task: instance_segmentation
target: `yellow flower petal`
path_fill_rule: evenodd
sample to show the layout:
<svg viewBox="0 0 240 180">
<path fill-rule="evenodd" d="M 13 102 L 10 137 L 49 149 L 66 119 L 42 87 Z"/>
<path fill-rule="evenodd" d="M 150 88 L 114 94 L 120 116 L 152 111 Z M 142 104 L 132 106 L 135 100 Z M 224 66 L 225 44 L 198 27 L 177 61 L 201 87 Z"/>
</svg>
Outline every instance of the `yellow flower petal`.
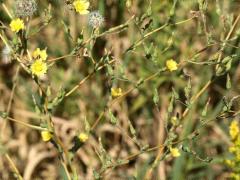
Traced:
<svg viewBox="0 0 240 180">
<path fill-rule="evenodd" d="M 33 55 L 33 58 L 37 59 L 35 58 L 39 58 L 44 61 L 46 60 L 48 55 L 47 54 L 46 49 L 42 50 L 39 49 L 41 48 L 37 48 L 33 53 L 32 57 Z"/>
<path fill-rule="evenodd" d="M 32 57 L 33 55 L 33 58 L 37 58 L 39 55 L 41 50 L 39 49 L 41 48 L 37 48 L 33 53 Z"/>
<path fill-rule="evenodd" d="M 89 11 L 87 10 L 85 10 L 80 12 L 82 13 L 80 14 L 84 15 L 89 14 Z"/>
<path fill-rule="evenodd" d="M 232 121 L 232 123 L 230 125 L 229 129 L 229 133 L 232 139 L 236 139 L 239 133 L 239 125 L 237 121 L 236 120 Z"/>
<path fill-rule="evenodd" d="M 237 150 L 235 146 L 231 146 L 230 148 L 229 146 L 229 152 L 233 153 L 237 151 L 235 150 Z"/>
<path fill-rule="evenodd" d="M 89 136 L 87 135 L 89 134 L 84 133 L 80 133 L 78 137 L 81 142 L 86 142 L 87 141 Z"/>
<path fill-rule="evenodd" d="M 111 93 L 112 97 L 117 97 L 122 96 L 122 89 L 120 88 L 111 88 Z"/>
<path fill-rule="evenodd" d="M 172 59 L 168 60 L 167 59 L 166 66 L 169 71 L 174 71 L 178 69 L 177 64 L 177 62 Z"/>
<path fill-rule="evenodd" d="M 40 59 L 36 60 L 31 66 L 31 70 L 32 74 L 37 76 L 39 77 L 44 75 L 45 73 L 46 75 L 47 69 L 47 64 Z"/>
<path fill-rule="evenodd" d="M 48 131 L 42 131 L 41 134 L 42 140 L 46 142 L 47 141 L 48 141 L 52 138 L 52 134 Z"/>
<path fill-rule="evenodd" d="M 12 20 L 10 24 L 10 27 L 12 31 L 17 33 L 21 30 L 25 28 L 23 20 L 22 20 L 19 18 Z"/>
<path fill-rule="evenodd" d="M 89 13 L 88 9 L 90 5 L 90 3 L 86 0 L 75 0 L 73 3 L 73 5 L 76 11 L 81 14 L 88 14 Z"/>
<path fill-rule="evenodd" d="M 170 148 L 170 152 L 173 157 L 179 157 L 181 155 L 178 149 L 176 148 Z"/>
</svg>

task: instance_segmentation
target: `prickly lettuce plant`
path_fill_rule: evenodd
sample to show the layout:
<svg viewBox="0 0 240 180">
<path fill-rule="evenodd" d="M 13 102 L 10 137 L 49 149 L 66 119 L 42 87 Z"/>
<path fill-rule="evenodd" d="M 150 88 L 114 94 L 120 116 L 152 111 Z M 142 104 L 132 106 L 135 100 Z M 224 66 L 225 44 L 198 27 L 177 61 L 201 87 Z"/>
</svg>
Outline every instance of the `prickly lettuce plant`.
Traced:
<svg viewBox="0 0 240 180">
<path fill-rule="evenodd" d="M 119 1 L 64 0 L 64 1 L 11 0 L 1 1 L 0 22 L 0 46 L 1 50 L 0 75 L 0 150 L 1 154 L 0 175 L 2 179 L 147 179 L 198 179 L 239 178 L 238 158 L 239 108 L 239 24 L 240 16 L 237 8 L 240 4 L 235 0 L 209 1 L 205 0 L 167 1 L 148 0 L 144 1 L 123 0 Z"/>
</svg>

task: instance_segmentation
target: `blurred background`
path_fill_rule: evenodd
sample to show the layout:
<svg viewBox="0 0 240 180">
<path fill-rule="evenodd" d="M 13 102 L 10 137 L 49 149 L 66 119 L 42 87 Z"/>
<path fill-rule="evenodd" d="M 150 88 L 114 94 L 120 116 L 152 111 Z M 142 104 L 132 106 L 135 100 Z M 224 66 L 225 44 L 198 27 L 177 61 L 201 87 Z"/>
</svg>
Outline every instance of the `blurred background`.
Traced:
<svg viewBox="0 0 240 180">
<path fill-rule="evenodd" d="M 88 15 L 78 15 L 67 1 L 49 0 L 51 1 L 37 0 L 37 10 L 31 18 L 29 28 L 33 33 L 28 42 L 28 49 L 31 53 L 36 48 L 47 49 L 49 60 L 70 54 L 76 47 L 77 41 L 83 36 L 84 41 L 88 39 L 95 33 L 102 33 L 113 27 L 129 23 L 121 32 L 106 34 L 81 47 L 76 56 L 68 57 L 56 61 L 48 70 L 47 76 L 41 80 L 43 85 L 51 89 L 51 97 L 55 97 L 62 87 L 68 92 L 85 77 L 94 70 L 94 64 L 89 57 L 94 59 L 95 63 L 108 54 L 110 60 L 114 60 L 114 64 L 97 72 L 74 92 L 53 109 L 53 121 L 56 132 L 66 147 L 71 147 L 74 136 L 81 132 L 85 131 L 85 120 L 93 124 L 111 100 L 111 87 L 120 87 L 125 92 L 136 85 L 136 83 L 165 67 L 166 60 L 173 59 L 179 63 L 179 70 L 172 72 L 164 72 L 152 79 L 138 86 L 119 102 L 111 106 L 87 141 L 77 152 L 72 163 L 80 179 L 95 179 L 102 166 L 98 153 L 104 146 L 105 153 L 115 162 L 120 159 L 124 159 L 148 147 L 155 147 L 164 143 L 170 135 L 164 130 L 168 124 L 169 116 L 179 118 L 178 126 L 174 129 L 173 136 L 178 140 L 188 137 L 186 141 L 181 142 L 176 145 L 181 151 L 180 157 L 164 156 L 153 166 L 159 151 L 157 149 L 135 156 L 126 164 L 104 171 L 102 179 L 144 179 L 151 168 L 153 169 L 151 179 L 195 179 L 226 179 L 230 177 L 231 168 L 226 165 L 225 160 L 231 156 L 228 149 L 232 142 L 229 136 L 229 124 L 233 118 L 232 114 L 239 110 L 239 101 L 237 97 L 240 91 L 239 86 L 240 71 L 239 64 L 239 22 L 233 28 L 233 23 L 239 14 L 240 0 L 187 0 L 183 1 L 167 0 L 133 0 L 128 8 L 125 0 L 104 0 L 90 1 L 90 11 L 99 11 L 105 19 L 103 25 L 95 31 L 88 25 Z M 5 122 L 2 117 L 0 121 L 1 134 L 0 145 L 0 179 L 15 179 L 13 171 L 9 162 L 4 154 L 8 153 L 17 168 L 24 179 L 64 179 L 57 151 L 52 143 L 43 142 L 39 132 L 12 121 Z M 37 86 L 29 75 L 20 68 L 18 73 L 18 64 L 6 50 L 4 43 L 0 41 L 1 56 L 0 61 L 0 111 L 6 111 L 11 97 L 12 88 L 16 85 L 9 116 L 27 123 L 37 125 L 41 123 L 34 104 L 34 100 L 40 101 Z M 222 52 L 222 58 L 235 55 L 228 72 L 216 76 L 216 64 L 212 63 L 216 60 L 229 32 L 230 37 Z M 1 5 L 0 11 L 1 33 L 5 33 L 10 42 L 14 39 L 13 33 L 7 28 L 11 20 Z M 196 100 L 185 117 L 181 119 L 183 113 L 187 107 L 186 86 L 190 97 L 197 94 L 208 82 L 211 82 Z M 146 38 L 139 46 L 129 49 L 134 44 L 148 33 L 162 26 L 167 22 L 171 24 Z M 14 0 L 0 1 L 14 14 Z M 169 113 L 173 87 L 179 98 L 174 102 L 173 110 Z M 223 109 L 231 101 L 230 110 L 222 116 Z M 112 116 L 118 120 L 118 125 L 111 124 Z M 200 135 L 192 137 L 192 131 Z"/>
</svg>

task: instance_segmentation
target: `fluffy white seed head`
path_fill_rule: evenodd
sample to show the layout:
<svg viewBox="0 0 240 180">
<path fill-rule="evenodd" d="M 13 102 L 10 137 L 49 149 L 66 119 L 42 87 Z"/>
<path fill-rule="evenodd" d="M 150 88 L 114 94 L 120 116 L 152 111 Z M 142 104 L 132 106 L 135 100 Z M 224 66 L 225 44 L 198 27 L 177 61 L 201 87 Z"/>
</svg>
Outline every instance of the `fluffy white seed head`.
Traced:
<svg viewBox="0 0 240 180">
<path fill-rule="evenodd" d="M 7 64 L 11 62 L 11 50 L 9 46 L 5 46 L 2 51 L 2 60 L 3 64 Z"/>
<path fill-rule="evenodd" d="M 37 4 L 35 0 L 16 0 L 15 5 L 15 13 L 17 17 L 22 17 L 31 16 L 36 12 L 37 8 Z"/>
<path fill-rule="evenodd" d="M 104 21 L 104 17 L 97 11 L 94 11 L 90 13 L 89 16 L 88 21 L 89 25 L 93 27 L 94 28 L 98 28 L 102 25 Z"/>
</svg>

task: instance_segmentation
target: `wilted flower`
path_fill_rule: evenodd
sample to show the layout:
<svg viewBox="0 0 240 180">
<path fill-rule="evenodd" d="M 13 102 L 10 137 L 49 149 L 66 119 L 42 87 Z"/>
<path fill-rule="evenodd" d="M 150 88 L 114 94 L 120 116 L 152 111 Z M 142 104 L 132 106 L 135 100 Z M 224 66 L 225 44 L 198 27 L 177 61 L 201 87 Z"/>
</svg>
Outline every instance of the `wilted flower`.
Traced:
<svg viewBox="0 0 240 180">
<path fill-rule="evenodd" d="M 97 28 L 101 26 L 103 24 L 104 20 L 103 16 L 97 11 L 94 11 L 90 13 L 89 16 L 88 21 L 90 26 L 94 27 L 92 28 Z"/>
<path fill-rule="evenodd" d="M 11 51 L 10 47 L 6 45 L 3 49 L 2 52 L 2 60 L 4 64 L 6 64 L 10 63 L 11 57 L 10 59 L 11 53 Z"/>
<path fill-rule="evenodd" d="M 10 27 L 12 31 L 17 33 L 21 30 L 25 28 L 23 20 L 19 18 L 15 19 L 13 19 L 10 24 Z"/>
<path fill-rule="evenodd" d="M 32 16 L 37 9 L 37 4 L 35 0 L 17 0 L 15 3 L 15 12 L 16 16 L 20 17 L 31 16 Z"/>
</svg>

